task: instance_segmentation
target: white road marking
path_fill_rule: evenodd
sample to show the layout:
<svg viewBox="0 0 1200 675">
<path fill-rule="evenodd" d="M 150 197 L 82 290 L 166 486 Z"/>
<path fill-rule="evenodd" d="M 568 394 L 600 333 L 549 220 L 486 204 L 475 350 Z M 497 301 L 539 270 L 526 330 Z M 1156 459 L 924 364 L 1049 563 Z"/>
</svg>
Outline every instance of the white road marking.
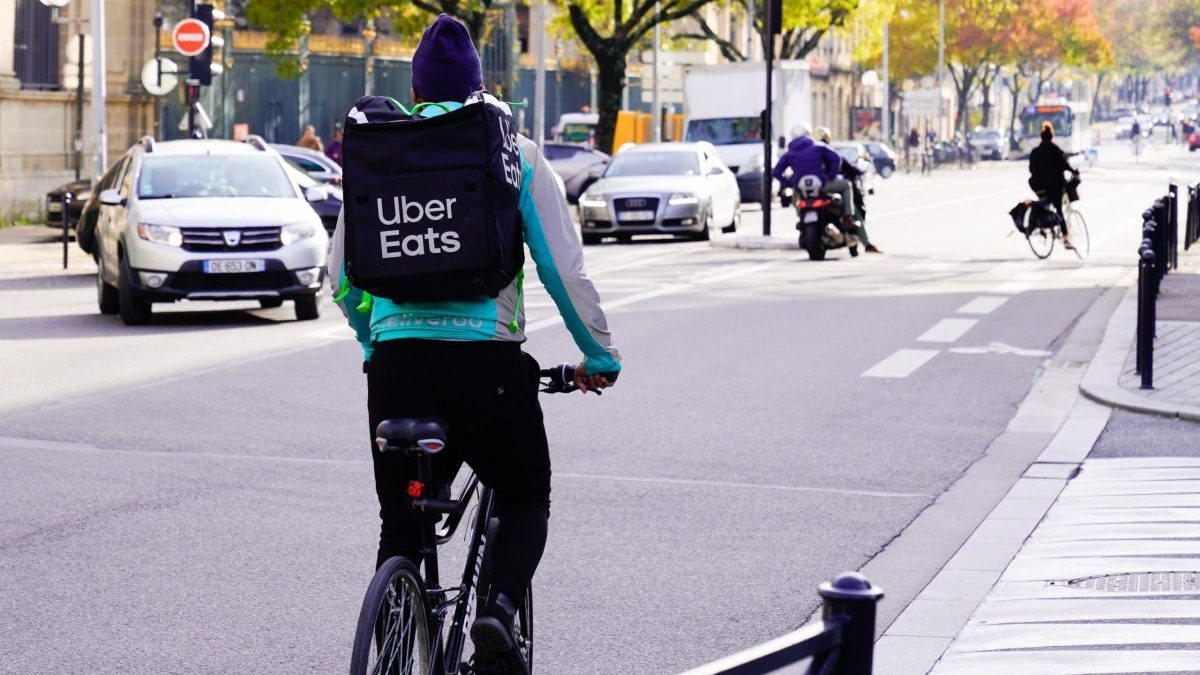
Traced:
<svg viewBox="0 0 1200 675">
<path fill-rule="evenodd" d="M 1016 347 L 1000 342 L 992 342 L 985 346 L 965 347 L 956 347 L 949 350 L 950 352 L 958 354 L 990 354 L 988 353 L 1033 357 L 1048 357 L 1052 355 L 1052 352 L 1044 350 L 1028 349 Z"/>
<path fill-rule="evenodd" d="M 915 371 L 938 354 L 938 350 L 906 349 L 900 349 L 860 375 L 863 377 L 890 378 L 903 378 Z"/>
<path fill-rule="evenodd" d="M 916 339 L 920 342 L 933 342 L 948 343 L 955 342 L 974 326 L 978 323 L 978 319 L 944 318 Z"/>
<path fill-rule="evenodd" d="M 553 476 L 557 478 L 567 478 L 675 485 L 693 487 L 706 487 L 759 490 L 768 490 L 792 492 L 798 492 L 890 498 L 906 498 L 933 499 L 933 496 L 925 493 L 914 493 L 798 486 L 734 482 L 665 478 L 623 476 L 599 474 L 584 474 L 561 472 L 554 472 Z"/>
<path fill-rule="evenodd" d="M 1008 297 L 988 296 L 984 295 L 976 298 L 965 304 L 958 309 L 956 313 L 982 315 L 990 313 L 1008 301 Z"/>
<path fill-rule="evenodd" d="M 987 292 L 991 294 L 1002 295 L 1015 295 L 1031 289 L 1034 285 L 1032 281 L 1011 281 L 1000 284 Z"/>
</svg>

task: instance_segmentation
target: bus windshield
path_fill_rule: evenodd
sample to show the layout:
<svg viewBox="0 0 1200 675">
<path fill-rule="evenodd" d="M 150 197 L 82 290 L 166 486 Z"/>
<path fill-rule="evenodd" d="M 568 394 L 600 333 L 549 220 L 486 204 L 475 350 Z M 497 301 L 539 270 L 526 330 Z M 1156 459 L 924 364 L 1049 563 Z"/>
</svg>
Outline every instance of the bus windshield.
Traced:
<svg viewBox="0 0 1200 675">
<path fill-rule="evenodd" d="M 1052 106 L 1047 108 L 1035 107 L 1026 108 L 1020 115 L 1022 134 L 1023 138 L 1035 138 L 1039 136 L 1043 122 L 1051 122 L 1056 136 L 1071 136 L 1073 132 L 1073 120 L 1070 109 L 1063 106 Z"/>
</svg>

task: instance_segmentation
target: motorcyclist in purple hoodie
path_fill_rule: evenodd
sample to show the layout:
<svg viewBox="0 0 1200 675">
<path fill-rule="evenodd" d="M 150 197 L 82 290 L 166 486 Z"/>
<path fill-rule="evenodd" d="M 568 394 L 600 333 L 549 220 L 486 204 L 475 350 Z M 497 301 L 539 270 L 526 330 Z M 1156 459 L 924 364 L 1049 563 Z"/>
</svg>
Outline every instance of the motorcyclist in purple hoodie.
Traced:
<svg viewBox="0 0 1200 675">
<path fill-rule="evenodd" d="M 810 135 L 810 130 L 805 125 L 800 125 L 793 129 L 794 138 L 775 166 L 772 172 L 773 177 L 785 185 L 794 189 L 803 176 L 812 175 L 820 177 L 822 181 L 821 193 L 838 193 L 841 197 L 843 222 L 847 228 L 853 227 L 853 196 L 851 183 L 840 176 L 841 156 L 826 145 L 814 142 Z"/>
</svg>

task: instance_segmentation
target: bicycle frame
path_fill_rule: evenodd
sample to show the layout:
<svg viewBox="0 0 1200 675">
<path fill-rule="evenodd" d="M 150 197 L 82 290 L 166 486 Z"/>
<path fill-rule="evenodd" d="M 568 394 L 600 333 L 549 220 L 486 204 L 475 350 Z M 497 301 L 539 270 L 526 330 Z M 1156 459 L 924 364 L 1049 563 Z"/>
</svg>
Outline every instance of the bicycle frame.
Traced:
<svg viewBox="0 0 1200 675">
<path fill-rule="evenodd" d="M 467 628 L 475 609 L 479 578 L 482 571 L 484 551 L 487 544 L 487 527 L 491 517 L 494 496 L 491 488 L 480 485 L 478 478 L 472 473 L 458 499 L 419 498 L 413 500 L 412 506 L 421 524 L 422 546 L 420 553 L 429 604 L 430 661 L 428 675 L 456 675 L 460 672 Z M 461 582 L 456 588 L 441 588 L 437 552 L 438 546 L 447 543 L 455 534 L 476 492 L 479 499 Z M 429 489 L 433 487 L 432 474 L 428 456 L 418 459 L 418 479 Z M 436 515 L 448 515 L 441 529 L 435 529 Z M 447 616 L 451 609 L 453 613 L 448 634 L 443 637 Z M 457 592 L 452 598 L 448 597 L 452 592 Z"/>
</svg>

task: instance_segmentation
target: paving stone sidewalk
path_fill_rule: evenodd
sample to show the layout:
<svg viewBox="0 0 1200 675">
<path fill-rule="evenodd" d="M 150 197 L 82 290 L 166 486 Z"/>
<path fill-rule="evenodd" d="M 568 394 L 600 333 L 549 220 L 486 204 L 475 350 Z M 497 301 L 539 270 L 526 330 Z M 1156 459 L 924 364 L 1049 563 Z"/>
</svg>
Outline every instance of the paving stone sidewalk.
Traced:
<svg viewBox="0 0 1200 675">
<path fill-rule="evenodd" d="M 1157 304 L 1157 335 L 1154 348 L 1154 389 L 1142 391 L 1140 377 L 1135 371 L 1135 354 L 1130 352 L 1118 381 L 1122 388 L 1135 394 L 1168 407 L 1173 404 L 1200 408 L 1200 273 L 1171 273 L 1164 278 Z"/>
</svg>

